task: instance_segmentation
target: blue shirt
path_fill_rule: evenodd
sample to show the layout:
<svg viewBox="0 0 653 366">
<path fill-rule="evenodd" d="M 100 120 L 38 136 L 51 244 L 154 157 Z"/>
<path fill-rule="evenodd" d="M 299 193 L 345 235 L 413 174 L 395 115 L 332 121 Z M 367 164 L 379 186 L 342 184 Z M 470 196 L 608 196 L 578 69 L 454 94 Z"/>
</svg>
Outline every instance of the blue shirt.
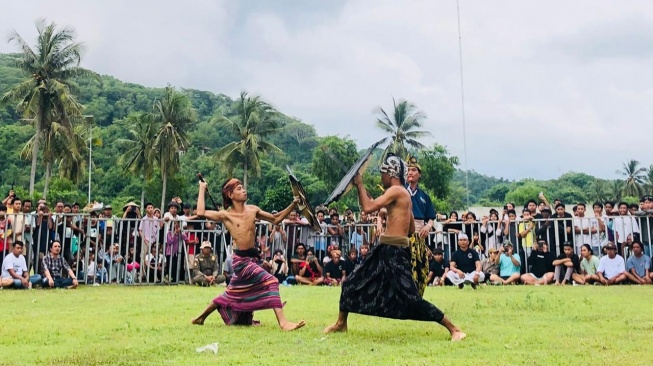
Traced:
<svg viewBox="0 0 653 366">
<path fill-rule="evenodd" d="M 411 195 L 412 205 L 412 209 L 413 215 L 416 220 L 423 220 L 426 222 L 429 220 L 435 220 L 436 214 L 431 199 L 428 194 L 422 190 L 417 186 L 415 191 L 411 191 L 410 186 L 406 187 Z"/>
<path fill-rule="evenodd" d="M 643 277 L 646 275 L 646 269 L 650 269 L 651 259 L 647 255 L 643 254 L 639 259 L 634 255 L 632 255 L 627 259 L 626 264 L 626 269 L 629 273 L 632 268 L 634 268 L 638 276 Z"/>
<path fill-rule="evenodd" d="M 500 276 L 510 276 L 515 273 L 520 273 L 520 266 L 516 266 L 508 256 L 504 254 L 501 254 L 500 259 Z M 512 257 L 514 258 L 521 264 L 520 258 L 518 254 L 514 253 Z"/>
</svg>

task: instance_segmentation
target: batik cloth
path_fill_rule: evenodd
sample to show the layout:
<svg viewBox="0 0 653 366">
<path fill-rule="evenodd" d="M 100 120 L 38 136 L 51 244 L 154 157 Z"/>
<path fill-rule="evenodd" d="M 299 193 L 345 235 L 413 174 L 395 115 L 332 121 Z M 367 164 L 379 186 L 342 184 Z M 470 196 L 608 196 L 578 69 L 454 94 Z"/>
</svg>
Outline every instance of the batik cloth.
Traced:
<svg viewBox="0 0 653 366">
<path fill-rule="evenodd" d="M 421 238 L 418 233 L 414 233 L 410 239 L 411 263 L 412 277 L 418 290 L 419 295 L 422 297 L 427 286 L 428 274 L 429 270 L 428 261 L 427 248 L 425 238 Z"/>
<path fill-rule="evenodd" d="M 397 319 L 441 322 L 444 316 L 443 312 L 420 296 L 411 274 L 411 258 L 410 249 L 402 246 L 383 244 L 383 237 L 380 237 L 380 244 L 372 248 L 367 258 L 343 281 L 340 302 L 340 311 Z"/>
</svg>

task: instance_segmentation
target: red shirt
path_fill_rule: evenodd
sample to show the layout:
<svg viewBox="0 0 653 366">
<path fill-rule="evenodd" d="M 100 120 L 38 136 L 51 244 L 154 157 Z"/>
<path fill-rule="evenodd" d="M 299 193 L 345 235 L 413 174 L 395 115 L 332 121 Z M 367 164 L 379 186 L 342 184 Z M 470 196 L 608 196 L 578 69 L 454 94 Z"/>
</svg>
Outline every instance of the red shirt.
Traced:
<svg viewBox="0 0 653 366">
<path fill-rule="evenodd" d="M 12 229 L 11 221 L 7 218 L 4 220 L 0 221 L 0 253 L 11 247 L 12 234 L 11 227 Z"/>
</svg>

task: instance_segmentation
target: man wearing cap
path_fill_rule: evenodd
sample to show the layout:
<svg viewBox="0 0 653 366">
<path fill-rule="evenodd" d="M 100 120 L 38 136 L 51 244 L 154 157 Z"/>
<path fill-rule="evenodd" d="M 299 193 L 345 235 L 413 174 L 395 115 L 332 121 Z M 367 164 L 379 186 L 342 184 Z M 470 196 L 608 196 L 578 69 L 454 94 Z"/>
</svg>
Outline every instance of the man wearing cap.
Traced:
<svg viewBox="0 0 653 366">
<path fill-rule="evenodd" d="M 556 285 L 564 285 L 571 281 L 574 274 L 580 274 L 580 261 L 578 256 L 574 254 L 573 243 L 569 241 L 563 243 L 563 252 L 553 261 L 553 265 L 555 268 L 554 279 Z"/>
<path fill-rule="evenodd" d="M 218 259 L 216 255 L 212 254 L 212 247 L 210 241 L 204 241 L 201 246 L 201 253 L 195 257 L 192 268 L 193 272 L 193 276 L 192 283 L 202 286 L 210 286 L 214 284 L 219 284 L 226 281 L 225 275 L 218 275 L 219 268 L 218 267 Z"/>
<path fill-rule="evenodd" d="M 459 249 L 452 254 L 450 264 L 450 269 L 446 277 L 455 285 L 457 285 L 461 290 L 466 282 L 471 284 L 472 288 L 476 289 L 477 284 L 485 281 L 485 275 L 481 270 L 481 263 L 477 251 L 469 247 L 469 240 L 466 234 L 462 233 L 458 237 L 458 245 Z"/>
<path fill-rule="evenodd" d="M 617 247 L 613 242 L 609 242 L 605 247 L 607 254 L 600 258 L 597 272 L 599 277 L 599 281 L 605 286 L 618 284 L 625 281 L 627 278 L 624 259 L 617 252 Z"/>
<path fill-rule="evenodd" d="M 510 241 L 506 241 L 503 246 L 499 250 L 501 253 L 499 260 L 499 276 L 503 284 L 506 285 L 514 283 L 519 283 L 520 277 L 521 260 L 519 254 L 514 253 L 513 245 Z"/>
<path fill-rule="evenodd" d="M 413 280 L 416 282 L 420 296 L 422 296 L 428 282 L 429 270 L 426 242 L 430 231 L 432 230 L 436 216 L 433 204 L 428 194 L 419 188 L 418 184 L 421 177 L 421 168 L 415 157 L 409 156 L 407 160 L 408 171 L 407 180 L 407 188 L 411 196 L 412 206 L 412 211 L 415 223 L 415 232 L 411 238 L 411 255 Z"/>
</svg>

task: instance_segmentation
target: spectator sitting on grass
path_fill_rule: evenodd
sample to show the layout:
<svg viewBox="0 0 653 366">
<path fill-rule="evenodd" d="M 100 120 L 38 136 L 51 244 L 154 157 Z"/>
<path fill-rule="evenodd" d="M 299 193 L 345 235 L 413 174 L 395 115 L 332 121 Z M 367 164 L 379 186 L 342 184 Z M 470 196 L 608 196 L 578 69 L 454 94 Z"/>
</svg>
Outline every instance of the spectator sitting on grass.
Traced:
<svg viewBox="0 0 653 366">
<path fill-rule="evenodd" d="M 43 277 L 42 281 L 43 287 L 60 288 L 76 288 L 78 283 L 74 273 L 66 261 L 60 256 L 61 250 L 61 242 L 55 239 L 51 244 L 49 253 L 43 257 L 42 262 Z M 62 272 L 64 269 L 68 275 L 67 279 L 62 277 Z"/>
<path fill-rule="evenodd" d="M 548 249 L 546 241 L 542 240 L 539 240 L 533 244 L 532 251 L 528 258 L 528 262 L 531 266 L 530 273 L 526 273 L 521 276 L 522 283 L 526 285 L 545 285 L 553 282 L 554 274 L 554 268 L 553 263 L 555 257 Z"/>
<path fill-rule="evenodd" d="M 323 259 L 323 266 L 326 266 L 332 259 L 331 253 L 335 250 L 338 250 L 338 247 L 335 242 L 331 242 L 333 243 L 327 248 L 327 254 Z M 342 262 L 343 260 L 344 262 L 344 258 L 340 258 Z"/>
<path fill-rule="evenodd" d="M 573 244 L 568 241 L 563 244 L 563 252 L 554 260 L 553 264 L 555 268 L 554 280 L 556 285 L 564 285 L 571 281 L 573 274 L 579 274 L 580 270 L 580 262 L 578 257 L 573 252 Z"/>
<path fill-rule="evenodd" d="M 506 285 L 514 283 L 519 283 L 520 277 L 521 260 L 519 254 L 513 252 L 514 250 L 511 242 L 507 241 L 499 250 L 501 253 L 499 260 L 499 275 L 503 284 Z"/>
<path fill-rule="evenodd" d="M 300 269 L 300 264 L 306 261 L 306 248 L 304 244 L 300 242 L 295 247 L 295 254 L 291 257 L 291 261 L 290 259 L 293 274 L 296 275 L 299 273 Z"/>
<path fill-rule="evenodd" d="M 110 281 L 113 283 L 122 282 L 125 270 L 125 265 L 123 256 L 119 253 L 120 249 L 120 244 L 116 243 L 111 247 L 110 261 L 111 265 L 110 266 Z"/>
<path fill-rule="evenodd" d="M 466 234 L 462 233 L 458 235 L 458 244 L 459 248 L 452 254 L 450 264 L 450 270 L 447 274 L 447 278 L 455 285 L 462 289 L 465 283 L 470 283 L 472 288 L 476 289 L 476 285 L 485 281 L 485 274 L 481 270 L 481 263 L 477 252 L 469 247 L 469 240 Z"/>
<path fill-rule="evenodd" d="M 484 274 L 485 282 L 489 281 L 493 284 L 498 284 L 503 283 L 502 279 L 499 276 L 499 272 L 500 254 L 498 250 L 493 247 L 489 248 L 489 257 L 482 260 L 481 263 L 481 269 Z"/>
<path fill-rule="evenodd" d="M 280 282 L 278 283 L 284 283 L 288 276 L 288 267 L 286 259 L 282 249 L 275 249 L 273 257 L 271 261 L 270 260 L 270 265 L 272 270 L 271 272 L 274 277 Z"/>
<path fill-rule="evenodd" d="M 591 284 L 599 281 L 599 277 L 597 272 L 599 265 L 599 261 L 598 257 L 593 255 L 593 251 L 592 247 L 588 244 L 584 244 L 581 248 L 581 256 L 582 258 L 580 266 L 581 266 L 581 274 L 580 278 L 575 281 L 581 284 Z"/>
<path fill-rule="evenodd" d="M 331 251 L 331 260 L 325 265 L 324 270 L 324 284 L 330 286 L 339 286 L 346 277 L 346 273 L 344 264 L 341 258 L 341 253 L 339 249 L 335 249 Z"/>
<path fill-rule="evenodd" d="M 643 253 L 643 245 L 638 239 L 632 242 L 632 254 L 626 262 L 626 275 L 631 282 L 635 284 L 650 284 L 652 283 L 650 274 L 651 258 Z"/>
<path fill-rule="evenodd" d="M 306 260 L 299 264 L 300 269 L 298 274 L 294 277 L 298 284 L 319 285 L 324 282 L 323 271 L 322 267 L 321 267 L 313 249 L 309 248 L 306 252 Z"/>
<path fill-rule="evenodd" d="M 438 286 L 443 286 L 445 283 L 446 275 L 449 270 L 449 263 L 443 256 L 443 252 L 441 248 L 436 248 L 433 253 L 429 261 L 429 272 L 427 280 L 427 285 Z"/>
<path fill-rule="evenodd" d="M 357 266 L 358 258 L 358 252 L 355 248 L 351 248 L 349 252 L 348 257 L 345 261 L 345 264 L 344 262 L 346 276 L 349 276 L 354 271 Z"/>
<path fill-rule="evenodd" d="M 12 245 L 12 252 L 5 256 L 2 266 L 0 287 L 4 288 L 25 289 L 30 288 L 40 282 L 42 276 L 38 275 L 29 276 L 29 272 L 27 268 L 25 257 L 21 254 L 23 249 L 23 243 L 17 240 Z"/>
<path fill-rule="evenodd" d="M 368 244 L 363 244 L 360 248 L 360 255 L 358 259 L 358 263 L 356 264 L 360 265 L 367 257 L 369 253 L 370 248 Z"/>
<path fill-rule="evenodd" d="M 232 255 L 228 255 L 223 264 L 223 274 L 225 277 L 225 281 L 226 285 L 229 285 L 230 281 L 234 274 L 233 263 L 233 259 Z"/>
<path fill-rule="evenodd" d="M 614 243 L 610 242 L 604 247 L 608 254 L 600 258 L 598 271 L 599 281 L 605 286 L 618 284 L 624 282 L 627 278 L 624 260 L 621 256 L 617 254 L 617 247 Z"/>
</svg>

